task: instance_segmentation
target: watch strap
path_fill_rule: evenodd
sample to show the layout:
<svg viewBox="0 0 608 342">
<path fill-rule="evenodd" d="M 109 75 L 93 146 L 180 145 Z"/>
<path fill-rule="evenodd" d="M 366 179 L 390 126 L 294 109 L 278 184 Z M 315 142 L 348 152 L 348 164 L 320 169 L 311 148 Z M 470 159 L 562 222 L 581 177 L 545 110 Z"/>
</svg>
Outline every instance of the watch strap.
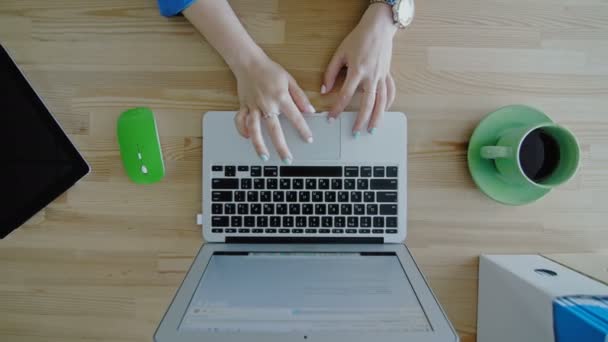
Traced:
<svg viewBox="0 0 608 342">
<path fill-rule="evenodd" d="M 384 3 L 393 6 L 396 2 L 396 0 L 370 0 L 370 4 L 377 3 Z"/>
</svg>

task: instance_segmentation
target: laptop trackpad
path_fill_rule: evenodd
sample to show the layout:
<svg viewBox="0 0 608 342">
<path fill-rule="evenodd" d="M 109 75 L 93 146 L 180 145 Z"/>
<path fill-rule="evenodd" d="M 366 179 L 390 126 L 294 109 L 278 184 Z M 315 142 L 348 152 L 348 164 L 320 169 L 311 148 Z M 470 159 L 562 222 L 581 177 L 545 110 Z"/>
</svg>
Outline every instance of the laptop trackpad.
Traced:
<svg viewBox="0 0 608 342">
<path fill-rule="evenodd" d="M 328 124 L 325 116 L 317 116 L 307 117 L 306 119 L 314 137 L 314 141 L 311 145 L 305 142 L 297 131 L 285 116 L 281 115 L 280 117 L 286 140 L 294 158 L 295 162 L 306 160 L 333 160 L 340 159 L 341 139 L 341 132 L 339 123 Z M 271 140 L 265 136 L 267 145 L 272 155 L 276 157 L 276 152 L 271 146 Z"/>
</svg>

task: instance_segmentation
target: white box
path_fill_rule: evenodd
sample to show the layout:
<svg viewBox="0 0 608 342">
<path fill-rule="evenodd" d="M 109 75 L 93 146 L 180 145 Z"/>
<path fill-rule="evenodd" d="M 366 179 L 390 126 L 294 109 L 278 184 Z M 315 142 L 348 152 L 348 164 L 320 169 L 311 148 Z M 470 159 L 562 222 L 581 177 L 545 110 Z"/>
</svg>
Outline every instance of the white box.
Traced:
<svg viewBox="0 0 608 342">
<path fill-rule="evenodd" d="M 477 342 L 554 342 L 552 302 L 554 298 L 569 295 L 608 295 L 608 286 L 601 283 L 539 255 L 480 255 L 479 272 Z"/>
</svg>

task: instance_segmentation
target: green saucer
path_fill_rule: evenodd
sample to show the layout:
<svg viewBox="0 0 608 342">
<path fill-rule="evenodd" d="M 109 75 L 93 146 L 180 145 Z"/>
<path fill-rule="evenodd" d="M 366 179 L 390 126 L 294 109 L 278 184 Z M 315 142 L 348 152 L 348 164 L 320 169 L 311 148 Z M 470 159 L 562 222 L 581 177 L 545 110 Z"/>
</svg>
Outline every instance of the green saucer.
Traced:
<svg viewBox="0 0 608 342">
<path fill-rule="evenodd" d="M 481 158 L 480 153 L 481 147 L 489 145 L 495 145 L 503 132 L 509 129 L 524 126 L 532 126 L 552 121 L 547 115 L 533 108 L 521 105 L 511 105 L 499 109 L 487 115 L 479 124 L 471 136 L 468 147 L 468 166 L 473 179 L 479 189 L 489 197 L 499 202 L 510 205 L 521 205 L 533 202 L 547 194 L 550 190 L 527 185 L 511 184 L 505 180 L 495 167 L 493 160 Z"/>
</svg>

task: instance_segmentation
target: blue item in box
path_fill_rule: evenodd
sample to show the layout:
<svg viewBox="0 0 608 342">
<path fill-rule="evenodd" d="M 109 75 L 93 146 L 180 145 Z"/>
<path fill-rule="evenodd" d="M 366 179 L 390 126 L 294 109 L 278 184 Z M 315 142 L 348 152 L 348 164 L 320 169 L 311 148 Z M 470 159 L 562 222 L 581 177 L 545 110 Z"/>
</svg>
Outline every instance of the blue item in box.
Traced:
<svg viewBox="0 0 608 342">
<path fill-rule="evenodd" d="M 553 303 L 553 313 L 555 337 L 555 342 L 577 342 L 581 341 L 590 342 L 604 342 L 608 341 L 608 297 L 592 296 L 581 296 L 566 296 L 555 299 Z"/>
</svg>

